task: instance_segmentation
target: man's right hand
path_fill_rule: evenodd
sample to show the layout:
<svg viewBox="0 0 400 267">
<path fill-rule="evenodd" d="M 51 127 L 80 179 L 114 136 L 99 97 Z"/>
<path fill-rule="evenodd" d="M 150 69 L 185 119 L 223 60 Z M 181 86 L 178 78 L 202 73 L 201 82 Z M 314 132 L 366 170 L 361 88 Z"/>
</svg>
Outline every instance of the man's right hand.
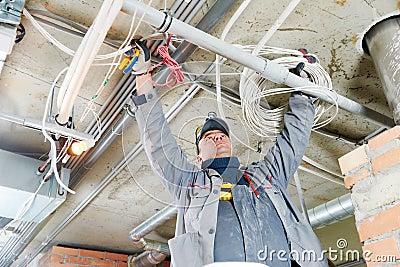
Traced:
<svg viewBox="0 0 400 267">
<path fill-rule="evenodd" d="M 131 42 L 132 47 L 140 50 L 140 53 L 137 61 L 133 67 L 132 68 L 132 73 L 138 75 L 147 73 L 149 69 L 151 66 L 151 54 L 149 49 L 146 45 L 146 41 L 141 41 L 138 39 L 133 39 Z"/>
</svg>

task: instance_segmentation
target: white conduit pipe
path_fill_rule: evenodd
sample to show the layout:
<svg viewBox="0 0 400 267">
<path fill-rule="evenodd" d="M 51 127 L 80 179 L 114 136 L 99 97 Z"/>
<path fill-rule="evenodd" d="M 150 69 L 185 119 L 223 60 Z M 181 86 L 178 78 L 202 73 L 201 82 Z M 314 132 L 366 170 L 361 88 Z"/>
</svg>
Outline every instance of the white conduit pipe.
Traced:
<svg viewBox="0 0 400 267">
<path fill-rule="evenodd" d="M 261 76 L 274 82 L 280 84 L 284 84 L 290 87 L 316 87 L 315 84 L 289 72 L 288 69 L 268 60 L 257 57 L 245 52 L 241 49 L 236 47 L 193 27 L 185 23 L 168 16 L 157 10 L 135 0 L 126 0 L 121 11 L 132 14 L 136 8 L 139 15 L 143 15 L 146 11 L 143 21 L 156 27 L 161 29 L 161 31 L 168 31 L 177 35 L 190 42 L 243 65 L 260 73 Z M 375 123 L 380 126 L 389 127 L 394 127 L 393 119 L 388 117 L 373 110 L 363 106 L 356 102 L 328 90 L 323 94 L 315 91 L 307 93 L 334 105 L 333 99 L 337 99 L 339 107 L 347 111 L 363 116 L 370 121 Z"/>
<path fill-rule="evenodd" d="M 216 85 L 217 99 L 218 109 L 221 117 L 226 120 L 222 105 L 221 88 L 221 84 L 220 67 L 219 63 L 221 59 L 219 55 L 220 54 L 216 54 L 215 62 L 216 66 Z M 228 22 L 223 31 L 220 38 L 223 42 L 224 41 L 228 33 L 232 27 L 233 25 L 243 12 L 249 4 L 250 4 L 251 0 L 246 0 L 242 2 L 242 3 L 236 11 Z"/>
<path fill-rule="evenodd" d="M 59 109 L 59 113 L 57 117 L 57 122 L 62 125 L 68 122 L 69 117 L 76 98 L 86 75 L 87 74 L 92 63 L 101 46 L 110 27 L 121 8 L 124 0 L 105 0 L 95 20 L 83 39 L 72 61 L 60 90 L 57 102 L 57 105 Z"/>
</svg>

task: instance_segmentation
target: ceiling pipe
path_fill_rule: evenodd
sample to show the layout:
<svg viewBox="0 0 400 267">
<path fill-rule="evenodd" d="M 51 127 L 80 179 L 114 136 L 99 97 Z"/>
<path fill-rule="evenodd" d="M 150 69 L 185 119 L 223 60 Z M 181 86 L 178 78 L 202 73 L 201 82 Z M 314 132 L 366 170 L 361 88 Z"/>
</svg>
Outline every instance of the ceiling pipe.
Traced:
<svg viewBox="0 0 400 267">
<path fill-rule="evenodd" d="M 145 251 L 145 252 L 136 257 L 132 256 L 128 257 L 128 267 L 150 267 L 156 265 L 160 263 L 166 258 L 165 254 L 148 251 Z"/>
<path fill-rule="evenodd" d="M 161 31 L 167 31 L 175 34 L 190 42 L 222 56 L 232 60 L 259 73 L 263 77 L 279 84 L 284 84 L 290 87 L 315 87 L 315 84 L 303 78 L 291 73 L 284 67 L 269 60 L 252 55 L 238 48 L 187 24 L 181 21 L 175 19 L 153 8 L 149 7 L 145 4 L 135 0 L 126 0 L 121 10 L 131 15 L 136 9 L 139 16 L 144 15 L 143 21 L 154 26 Z M 324 93 L 316 92 L 306 92 L 309 94 L 319 98 L 329 103 L 334 104 L 332 99 L 336 99 L 340 108 L 350 112 L 364 117 L 368 120 L 378 125 L 388 127 L 394 127 L 393 119 L 361 105 L 356 102 L 327 89 Z"/>
<path fill-rule="evenodd" d="M 307 211 L 310 221 L 312 228 L 321 228 L 328 225 L 347 218 L 354 214 L 354 207 L 351 198 L 351 194 L 349 193 L 342 196 L 320 205 Z"/>
<path fill-rule="evenodd" d="M 66 75 L 59 91 L 59 96 L 57 101 L 57 105 L 59 109 L 59 113 L 56 117 L 56 121 L 61 125 L 65 125 L 68 121 L 76 98 L 92 63 L 104 40 L 108 31 L 119 12 L 122 5 L 123 0 L 105 0 L 102 5 L 92 25 L 85 35 L 69 67 Z"/>
<path fill-rule="evenodd" d="M 80 140 L 88 140 L 94 142 L 94 139 L 92 135 L 85 133 L 83 133 L 51 123 L 45 122 L 45 130 L 62 136 L 69 137 Z M 25 118 L 16 115 L 8 114 L 0 111 L 0 119 L 20 125 L 24 127 L 40 131 L 43 127 L 42 126 L 42 122 L 38 120 Z"/>
<path fill-rule="evenodd" d="M 154 249 L 154 247 L 147 246 L 146 241 L 143 237 L 158 227 L 162 225 L 167 221 L 171 219 L 175 216 L 177 212 L 177 208 L 172 205 L 169 206 L 167 206 L 154 215 L 152 216 L 136 227 L 129 233 L 129 236 L 135 245 L 140 249 L 156 251 L 160 252 L 169 253 L 168 245 L 166 245 L 167 251 L 165 251 L 165 246 L 160 246 L 160 249 Z"/>
<path fill-rule="evenodd" d="M 381 81 L 387 101 L 393 113 L 395 124 L 400 125 L 400 60 L 399 56 L 400 52 L 400 48 L 399 44 L 400 40 L 400 12 L 398 11 L 391 16 L 385 18 L 375 23 L 365 34 L 362 41 L 364 50 L 372 59 Z"/>
<path fill-rule="evenodd" d="M 112 128 L 94 148 L 91 153 L 84 161 L 82 165 L 72 172 L 70 181 L 74 184 L 90 170 L 94 164 L 104 152 L 111 144 L 122 132 L 126 128 L 132 123 L 134 119 L 131 112 L 129 110 L 116 122 Z M 224 17 L 228 11 L 238 0 L 220 0 L 215 3 L 197 25 L 201 30 L 210 31 L 215 27 L 220 19 Z M 184 41 L 171 56 L 179 63 L 184 62 L 195 50 L 197 46 Z M 164 83 L 169 74 L 169 69 L 163 67 L 154 78 L 156 83 Z"/>
</svg>

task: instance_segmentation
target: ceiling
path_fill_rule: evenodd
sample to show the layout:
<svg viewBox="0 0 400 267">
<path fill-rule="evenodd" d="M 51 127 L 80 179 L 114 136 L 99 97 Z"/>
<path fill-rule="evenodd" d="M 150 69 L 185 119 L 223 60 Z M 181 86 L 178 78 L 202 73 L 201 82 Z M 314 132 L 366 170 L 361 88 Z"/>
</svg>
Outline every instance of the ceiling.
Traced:
<svg viewBox="0 0 400 267">
<path fill-rule="evenodd" d="M 172 201 L 170 197 L 150 168 L 147 158 L 143 151 L 132 157 L 125 167 L 120 168 L 126 157 L 140 141 L 137 126 L 133 120 L 123 131 L 83 177 L 79 177 L 73 188 L 77 194 L 68 194 L 66 201 L 43 223 L 32 240 L 18 257 L 14 265 L 18 265 L 44 242 L 97 249 L 102 249 L 133 254 L 141 252 L 131 242 L 128 235 L 131 230 Z M 387 116 L 392 116 L 372 61 L 356 52 L 355 46 L 360 33 L 377 18 L 400 8 L 400 3 L 396 0 L 377 1 L 369 0 L 350 1 L 344 0 L 310 1 L 302 0 L 266 45 L 292 49 L 305 48 L 318 56 L 320 63 L 331 77 L 334 89 L 337 93 Z M 71 63 L 72 58 L 45 39 L 23 15 L 22 22 L 26 30 L 25 38 L 13 47 L 12 53 L 8 56 L 0 77 L 0 112 L 24 118 L 41 120 L 51 84 L 59 72 Z M 291 1 L 253 0 L 234 24 L 225 39 L 228 43 L 246 45 L 257 44 Z M 195 161 L 193 130 L 202 122 L 209 111 L 217 111 L 216 96 L 208 91 L 200 90 L 194 97 L 170 122 L 173 133 L 190 160 Z M 0 149 L 35 158 L 46 159 L 50 148 L 40 131 L 35 131 L 7 121 L 0 120 Z M 241 108 L 224 100 L 225 113 L 235 136 L 234 143 L 236 154 L 243 164 L 258 160 L 272 143 L 268 140 L 257 136 L 244 126 Z M 320 177 L 325 176 L 340 182 L 338 178 L 303 161 L 302 166 L 316 171 L 320 176 L 299 170 L 299 174 L 306 205 L 310 209 L 349 192 L 344 186 Z M 102 3 L 96 0 L 69 1 L 63 0 L 33 1 L 26 1 L 25 7 L 29 10 L 45 10 L 87 27 L 91 25 Z M 356 145 L 313 132 L 305 155 L 334 173 L 340 173 L 338 158 L 354 149 Z M 323 130 L 357 142 L 380 128 L 362 117 L 339 109 L 338 116 Z M 339 237 L 348 240 L 349 248 L 361 249 L 352 217 L 339 223 L 316 230 L 324 247 L 335 247 Z M 78 120 L 104 78 L 109 66 L 92 66 L 85 79 L 75 103 L 74 116 Z M 203 73 L 216 55 L 203 49 L 198 49 L 183 65 L 185 73 Z M 166 112 L 180 98 L 192 83 L 187 79 L 184 84 L 172 88 L 162 87 L 159 92 Z M 121 43 L 127 35 L 130 25 L 130 16 L 120 12 L 109 33 L 108 38 Z M 54 37 L 72 50 L 77 50 L 82 38 L 47 25 L 40 24 Z M 117 70 L 94 103 L 94 112 L 100 112 L 102 107 L 109 105 L 107 101 L 123 74 Z M 228 60 L 222 68 L 222 72 L 237 73 L 222 77 L 222 84 L 237 91 L 242 66 Z M 174 219 L 147 235 L 152 239 L 164 242 L 174 235 Z M 238 1 L 210 34 L 216 37 L 220 36 L 229 19 L 242 2 Z M 207 0 L 189 23 L 195 26 L 216 1 Z M 75 129 L 83 133 L 95 119 L 91 112 Z M 174 5 L 174 0 L 156 0 L 150 5 L 158 10 Z M 149 36 L 155 31 L 151 27 L 142 22 L 138 29 L 138 35 Z M 49 236 L 73 213 L 75 217 L 64 225 L 59 233 L 49 240 Z M 295 183 L 291 182 L 287 190 L 298 204 Z M 120 109 L 114 112 L 112 126 L 125 112 Z M 111 174 L 114 178 L 94 195 L 93 193 Z M 99 54 L 114 52 L 114 48 L 102 45 Z M 273 98 L 272 103 L 284 102 L 283 98 Z M 86 203 L 83 210 L 75 213 L 82 203 Z M 214 75 L 206 75 L 205 79 L 214 81 Z M 176 0 L 187 5 L 192 1 Z M 256 152 L 259 143 L 262 149 L 261 153 Z M 89 196 L 95 196 L 89 201 L 84 200 Z M 121 171 L 113 175 L 115 168 Z M 180 45 L 178 40 L 173 45 Z"/>
</svg>

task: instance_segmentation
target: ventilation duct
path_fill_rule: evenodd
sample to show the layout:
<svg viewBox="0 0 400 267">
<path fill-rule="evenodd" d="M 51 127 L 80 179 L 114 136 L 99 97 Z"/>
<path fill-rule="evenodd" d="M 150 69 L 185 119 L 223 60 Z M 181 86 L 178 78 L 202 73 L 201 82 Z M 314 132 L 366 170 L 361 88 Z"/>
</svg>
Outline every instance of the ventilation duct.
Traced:
<svg viewBox="0 0 400 267">
<path fill-rule="evenodd" d="M 42 161 L 30 158 L 2 150 L 0 150 L 0 217 L 9 218 L 15 218 L 19 216 L 22 221 L 30 221 L 39 223 L 51 213 L 60 205 L 65 201 L 66 195 L 65 191 L 59 191 L 57 183 L 50 180 L 44 184 L 37 193 L 36 197 L 27 211 L 22 214 L 21 211 L 29 199 L 34 196 L 40 185 L 42 177 L 35 174 L 38 167 L 43 165 Z M 62 169 L 60 177 L 65 184 L 68 184 L 70 169 Z"/>
<path fill-rule="evenodd" d="M 393 112 L 394 121 L 398 126 L 400 122 L 400 55 L 400 11 L 396 11 L 383 17 L 368 27 L 360 40 L 360 43 L 362 51 L 371 56 L 379 76 L 389 105 Z"/>
<path fill-rule="evenodd" d="M 354 207 L 351 198 L 350 193 L 345 195 L 341 196 L 307 211 L 310 221 L 312 228 L 321 228 L 328 225 L 347 218 L 354 214 Z"/>
</svg>

